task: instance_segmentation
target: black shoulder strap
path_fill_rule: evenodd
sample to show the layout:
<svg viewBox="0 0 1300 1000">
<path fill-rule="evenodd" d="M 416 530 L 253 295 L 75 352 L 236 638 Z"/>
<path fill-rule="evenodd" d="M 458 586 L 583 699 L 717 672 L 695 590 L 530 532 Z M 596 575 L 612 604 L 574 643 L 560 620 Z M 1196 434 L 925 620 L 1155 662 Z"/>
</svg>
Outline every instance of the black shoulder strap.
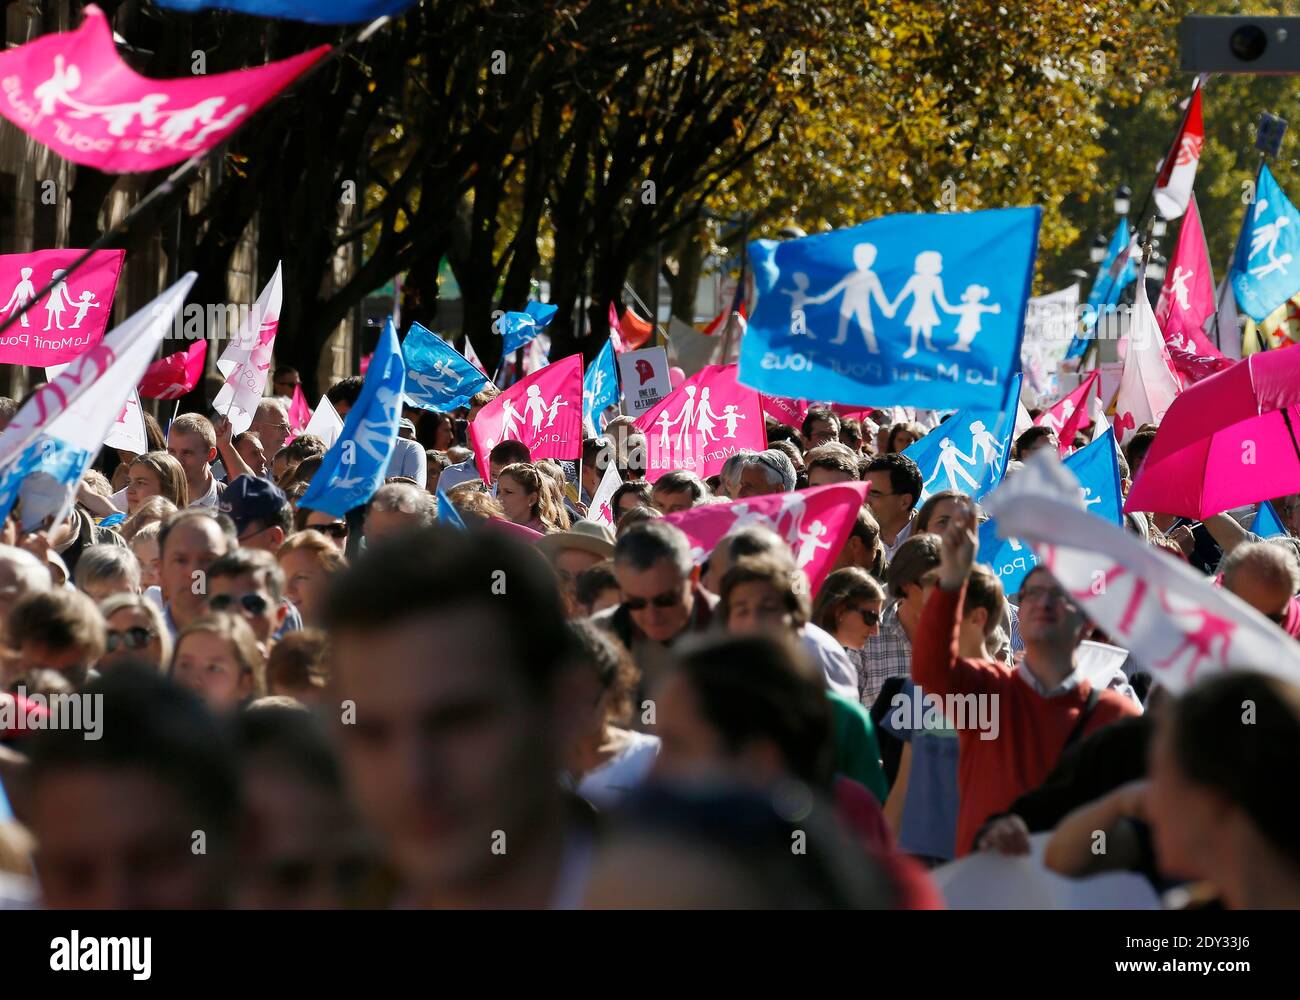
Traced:
<svg viewBox="0 0 1300 1000">
<path fill-rule="evenodd" d="M 1062 748 L 1062 755 L 1080 739 L 1101 697 L 1101 689 L 1092 686 L 1085 704 L 1082 709 L 1076 723 Z"/>
</svg>

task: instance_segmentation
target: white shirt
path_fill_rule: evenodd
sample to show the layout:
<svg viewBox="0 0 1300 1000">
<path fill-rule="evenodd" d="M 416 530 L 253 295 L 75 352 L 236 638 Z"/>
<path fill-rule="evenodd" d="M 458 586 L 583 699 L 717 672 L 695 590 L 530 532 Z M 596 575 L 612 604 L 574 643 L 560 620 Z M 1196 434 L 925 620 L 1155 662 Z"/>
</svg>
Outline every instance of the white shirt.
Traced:
<svg viewBox="0 0 1300 1000">
<path fill-rule="evenodd" d="M 907 523 L 898 533 L 892 543 L 886 542 L 882 534 L 880 541 L 885 553 L 887 559 L 891 562 L 899 547 L 910 537 L 915 521 L 915 512 L 912 512 Z"/>
<path fill-rule="evenodd" d="M 617 805 L 626 794 L 636 788 L 645 780 L 654 764 L 660 749 L 660 739 L 656 736 L 629 730 L 627 744 L 620 752 L 585 775 L 578 784 L 577 793 L 599 809 L 610 809 Z"/>
<path fill-rule="evenodd" d="M 481 478 L 473 458 L 465 462 L 450 466 L 444 470 L 439 478 L 438 485 L 439 491 L 445 494 L 456 486 L 469 481 Z"/>
<path fill-rule="evenodd" d="M 214 477 L 211 482 L 209 490 L 201 497 L 190 499 L 189 508 L 198 508 L 216 511 L 218 508 L 220 492 L 219 491 L 219 481 Z"/>
<path fill-rule="evenodd" d="M 809 623 L 800 630 L 800 639 L 803 647 L 814 664 L 822 670 L 828 687 L 856 703 L 859 697 L 857 672 L 838 640 L 814 624 Z"/>
</svg>

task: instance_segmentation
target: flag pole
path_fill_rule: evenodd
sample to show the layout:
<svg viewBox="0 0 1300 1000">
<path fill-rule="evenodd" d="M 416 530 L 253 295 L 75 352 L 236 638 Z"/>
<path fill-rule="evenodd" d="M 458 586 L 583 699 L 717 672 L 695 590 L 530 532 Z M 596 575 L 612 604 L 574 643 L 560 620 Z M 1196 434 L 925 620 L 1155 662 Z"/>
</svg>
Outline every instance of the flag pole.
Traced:
<svg viewBox="0 0 1300 1000">
<path fill-rule="evenodd" d="M 68 267 L 58 279 L 52 279 L 21 307 L 0 324 L 0 336 L 5 332 L 58 285 L 66 282 L 98 252 L 107 249 L 121 237 L 125 236 L 144 214 L 158 204 L 186 190 L 206 161 L 224 148 L 231 137 L 337 59 L 354 46 L 365 42 L 393 19 L 390 15 L 375 19 L 345 39 L 249 116 L 221 142 L 189 159 L 179 166 L 117 222 L 104 233 Z"/>
</svg>

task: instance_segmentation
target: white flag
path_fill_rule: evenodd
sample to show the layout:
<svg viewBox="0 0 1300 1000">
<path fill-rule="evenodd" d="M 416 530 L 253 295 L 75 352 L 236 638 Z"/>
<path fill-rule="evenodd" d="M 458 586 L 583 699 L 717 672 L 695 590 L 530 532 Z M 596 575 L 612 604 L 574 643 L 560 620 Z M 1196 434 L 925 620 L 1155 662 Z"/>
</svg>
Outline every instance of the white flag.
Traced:
<svg viewBox="0 0 1300 1000">
<path fill-rule="evenodd" d="M 1159 423 L 1180 389 L 1164 340 L 1147 297 L 1143 278 L 1139 276 L 1132 319 L 1125 339 L 1128 345 L 1116 401 L 1115 429 L 1121 434 L 1121 443 L 1126 443 L 1139 427 L 1147 423 Z"/>
<path fill-rule="evenodd" d="M 37 389 L 0 435 L 0 469 L 8 466 L 43 434 L 48 433 L 79 449 L 98 451 L 116 421 L 129 394 L 140 381 L 198 275 L 191 271 L 150 303 L 107 334 L 100 343 L 70 363 L 54 380 Z"/>
<path fill-rule="evenodd" d="M 137 389 L 132 389 L 114 425 L 103 442 L 103 446 L 139 455 L 149 451 L 147 435 Z M 47 380 L 53 380 L 67 368 L 67 363 L 45 367 Z"/>
<path fill-rule="evenodd" d="M 234 435 L 247 431 L 252 422 L 257 406 L 265 391 L 281 310 L 283 294 L 282 279 L 282 265 L 278 264 L 273 276 L 254 304 L 239 333 L 230 343 L 217 361 L 217 368 L 227 379 L 213 403 L 214 409 L 228 416 Z"/>
<path fill-rule="evenodd" d="M 1113 641 L 1131 650 L 1138 661 L 1175 695 L 1206 675 L 1229 669 L 1253 669 L 1300 683 L 1300 647 L 1282 630 L 1231 593 L 1213 586 L 1203 574 L 1155 549 L 1119 527 L 1085 512 L 1079 482 L 1052 454 L 1035 454 L 1021 473 L 1007 480 L 983 502 L 997 521 L 1000 538 L 1013 536 L 1031 544 L 1038 558 L 1090 619 L 1107 632 Z"/>
<path fill-rule="evenodd" d="M 617 524 L 612 505 L 612 496 L 623 483 L 615 464 L 611 462 L 608 466 L 589 505 L 587 520 L 608 525 L 612 528 Z"/>
<path fill-rule="evenodd" d="M 343 421 L 326 396 L 322 396 L 320 402 L 302 433 L 315 435 L 323 441 L 327 448 L 332 447 L 337 440 L 343 429 Z"/>
</svg>

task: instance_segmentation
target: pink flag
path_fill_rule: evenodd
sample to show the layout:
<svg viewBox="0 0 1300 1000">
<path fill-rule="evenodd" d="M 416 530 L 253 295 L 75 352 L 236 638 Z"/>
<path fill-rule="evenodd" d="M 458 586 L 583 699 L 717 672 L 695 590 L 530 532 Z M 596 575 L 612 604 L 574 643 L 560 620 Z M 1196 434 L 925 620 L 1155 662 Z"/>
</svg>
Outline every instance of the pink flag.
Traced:
<svg viewBox="0 0 1300 1000">
<path fill-rule="evenodd" d="M 101 341 L 109 321 L 115 290 L 125 254 L 123 250 L 99 250 L 68 281 L 59 283 L 0 337 L 0 362 L 45 367 L 66 363 L 87 352 Z M 61 277 L 84 250 L 62 249 L 0 256 L 0 293 L 5 304 L 0 309 L 0 322 L 14 314 L 35 298 L 36 293 L 52 280 Z"/>
<path fill-rule="evenodd" d="M 1216 312 L 1215 287 L 1197 204 L 1193 195 L 1180 229 L 1179 239 L 1154 312 L 1168 346 L 1203 357 L 1222 357 L 1204 333 L 1206 321 Z"/>
<path fill-rule="evenodd" d="M 469 425 L 469 437 L 481 476 L 486 480 L 489 474 L 488 455 L 494 446 L 504 440 L 518 440 L 527 446 L 533 461 L 544 458 L 571 460 L 580 458 L 582 443 L 582 388 L 583 376 L 582 355 L 576 354 L 546 366 L 515 383 L 484 407 Z"/>
<path fill-rule="evenodd" d="M 609 319 L 610 337 L 613 343 L 615 353 L 623 353 L 629 349 L 624 338 L 618 313 L 615 304 L 611 302 L 609 306 Z"/>
<path fill-rule="evenodd" d="M 1074 439 L 1077 433 L 1088 426 L 1091 421 L 1089 414 L 1089 396 L 1101 399 L 1100 372 L 1094 371 L 1073 391 L 1045 410 L 1032 422 L 1036 425 L 1050 427 L 1057 435 L 1060 443 L 1059 454 L 1064 457 L 1072 448 Z"/>
<path fill-rule="evenodd" d="M 1159 423 L 1181 389 L 1146 294 L 1144 281 L 1139 277 L 1130 328 L 1126 338 L 1128 346 L 1116 399 L 1116 416 L 1114 427 L 1122 443 L 1127 443 L 1138 427 L 1146 423 Z"/>
<path fill-rule="evenodd" d="M 859 507 L 864 503 L 870 483 L 854 481 L 697 507 L 666 516 L 664 520 L 680 528 L 690 539 L 696 563 L 702 562 L 725 535 L 755 523 L 770 528 L 787 541 L 799 567 L 807 577 L 811 593 L 815 593 L 831 570 L 853 527 Z"/>
<path fill-rule="evenodd" d="M 150 365 L 139 385 L 139 392 L 142 397 L 156 399 L 177 399 L 189 392 L 197 385 L 203 374 L 206 356 L 207 342 L 201 339 L 192 344 L 189 349 L 166 356 Z"/>
<path fill-rule="evenodd" d="M 762 401 L 764 413 L 771 416 L 781 423 L 798 429 L 802 428 L 803 421 L 811 404 L 806 400 L 798 400 L 785 397 L 762 394 Z"/>
<path fill-rule="evenodd" d="M 1154 194 L 1157 209 L 1165 219 L 1176 219 L 1186 211 L 1190 199 L 1204 139 L 1201 93 L 1199 84 L 1193 93 L 1179 132 L 1157 178 Z"/>
<path fill-rule="evenodd" d="M 312 411 L 307 402 L 301 387 L 301 383 L 297 383 L 288 410 L 288 421 L 291 427 L 292 433 L 290 440 L 304 431 L 312 416 Z"/>
<path fill-rule="evenodd" d="M 1180 349 L 1172 345 L 1167 345 L 1167 349 L 1182 387 L 1184 388 L 1234 365 L 1236 361 L 1218 354 L 1211 356 L 1203 356 Z"/>
<path fill-rule="evenodd" d="M 87 5 L 82 25 L 75 31 L 50 34 L 0 54 L 0 113 L 41 143 L 70 161 L 113 173 L 146 172 L 175 164 L 222 142 L 253 113 L 330 50 L 324 45 L 289 59 L 248 70 L 164 80 L 140 77 L 118 57 L 107 18 L 97 6 Z"/>
<path fill-rule="evenodd" d="M 635 422 L 648 438 L 647 480 L 654 481 L 667 472 L 676 469 L 693 471 L 703 479 L 716 474 L 729 457 L 741 449 L 762 450 L 766 448 L 766 430 L 760 393 L 736 382 L 737 365 L 707 365 Z"/>
</svg>

